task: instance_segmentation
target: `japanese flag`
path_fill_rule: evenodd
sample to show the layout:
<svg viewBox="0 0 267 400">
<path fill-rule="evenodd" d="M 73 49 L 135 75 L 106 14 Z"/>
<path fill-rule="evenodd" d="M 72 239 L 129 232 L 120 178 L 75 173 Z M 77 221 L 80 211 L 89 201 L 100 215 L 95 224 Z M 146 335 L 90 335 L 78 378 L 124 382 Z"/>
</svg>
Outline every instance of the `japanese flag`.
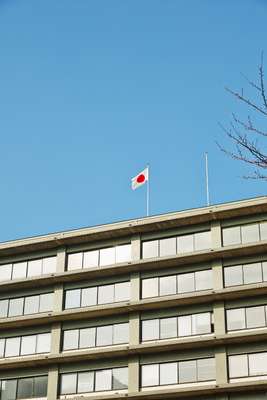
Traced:
<svg viewBox="0 0 267 400">
<path fill-rule="evenodd" d="M 147 182 L 149 178 L 149 171 L 148 167 L 146 168 L 136 176 L 131 179 L 132 189 L 134 190 L 138 188 Z"/>
</svg>

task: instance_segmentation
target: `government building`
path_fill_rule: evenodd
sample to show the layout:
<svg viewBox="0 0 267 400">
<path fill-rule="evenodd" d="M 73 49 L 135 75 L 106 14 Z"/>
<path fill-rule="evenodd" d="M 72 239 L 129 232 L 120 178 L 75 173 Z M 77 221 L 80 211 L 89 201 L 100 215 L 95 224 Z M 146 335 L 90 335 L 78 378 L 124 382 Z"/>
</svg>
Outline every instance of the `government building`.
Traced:
<svg viewBox="0 0 267 400">
<path fill-rule="evenodd" d="M 0 400 L 33 399 L 148 400 L 160 399 L 245 400 L 267 400 L 267 196 L 239 201 L 195 209 L 7 242 L 0 244 Z"/>
</svg>

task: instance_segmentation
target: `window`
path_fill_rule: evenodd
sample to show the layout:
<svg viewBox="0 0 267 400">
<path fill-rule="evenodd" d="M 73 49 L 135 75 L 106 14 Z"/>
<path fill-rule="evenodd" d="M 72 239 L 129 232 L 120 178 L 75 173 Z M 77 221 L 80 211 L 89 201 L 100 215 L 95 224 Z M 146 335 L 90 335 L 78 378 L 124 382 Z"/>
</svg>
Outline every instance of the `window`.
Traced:
<svg viewBox="0 0 267 400">
<path fill-rule="evenodd" d="M 79 344 L 79 330 L 77 329 L 73 329 L 75 330 L 70 330 L 64 331 L 63 342 L 63 350 L 70 350 L 78 348 Z"/>
<path fill-rule="evenodd" d="M 141 383 L 142 387 L 149 387 L 161 385 L 167 385 L 185 383 L 208 381 L 215 381 L 215 357 L 212 358 L 208 358 L 193 360 L 189 360 L 176 362 L 172 362 L 156 364 L 142 365 L 141 368 Z"/>
<path fill-rule="evenodd" d="M 168 276 L 142 279 L 142 298 L 146 298 L 183 293 L 188 293 L 196 291 L 207 290 L 213 288 L 212 270 L 210 269 L 208 270 L 198 271 L 194 272 Z"/>
<path fill-rule="evenodd" d="M 211 248 L 211 231 L 205 231 L 196 233 L 183 235 L 155 240 L 147 241 L 142 242 L 142 256 L 144 259 L 151 258 L 171 256 L 190 252 L 203 250 Z"/>
<path fill-rule="evenodd" d="M 229 370 L 229 378 L 236 378 L 252 376 L 256 376 L 267 375 L 267 352 L 258 352 L 260 353 L 255 353 L 238 355 L 228 356 Z"/>
<path fill-rule="evenodd" d="M 102 286 L 77 289 L 65 290 L 65 309 L 73 308 L 84 307 L 92 306 L 98 304 L 107 304 L 129 300 L 130 294 L 130 282 L 124 282 L 120 283 L 112 284 Z"/>
<path fill-rule="evenodd" d="M 69 373 L 61 374 L 60 387 L 60 395 L 69 394 L 88 393 L 93 392 L 126 389 L 128 388 L 128 367 L 119 367 L 121 368 L 106 369 L 93 371 L 89 371 Z"/>
<path fill-rule="evenodd" d="M 100 249 L 96 249 L 83 252 L 75 253 L 68 254 L 67 270 L 72 270 L 92 268 L 96 268 L 100 266 L 104 266 L 111 265 L 117 263 L 123 263 L 131 261 L 131 244 L 124 244 Z"/>
<path fill-rule="evenodd" d="M 83 328 L 85 329 L 80 329 L 79 342 L 79 348 L 88 348 L 95 347 L 96 345 L 96 328 Z"/>
<path fill-rule="evenodd" d="M 0 265 L 0 281 L 6 281 L 18 279 L 24 279 L 28 277 L 32 277 L 41 276 L 45 274 L 50 274 L 56 272 L 56 257 L 48 257 L 39 259 L 20 262 L 15 263 L 11 264 Z"/>
<path fill-rule="evenodd" d="M 53 305 L 53 293 L 47 293 L 45 294 L 37 295 L 25 297 L 8 299 L 2 300 L 0 302 L 0 318 L 7 317 L 15 317 L 23 315 L 27 315 L 42 312 L 52 311 Z"/>
<path fill-rule="evenodd" d="M 247 355 L 237 355 L 233 356 L 229 356 L 228 358 L 229 366 L 229 377 L 231 378 L 244 377 L 248 376 L 248 362 Z"/>
<path fill-rule="evenodd" d="M 142 321 L 142 341 L 156 340 L 161 339 L 165 339 L 188 336 L 197 335 L 207 334 L 212 332 L 211 312 L 201 313 L 182 316 L 165 318 L 145 320 Z"/>
<path fill-rule="evenodd" d="M 243 244 L 256 242 L 262 240 L 267 240 L 267 222 L 261 222 L 257 223 L 246 224 L 238 226 L 228 227 L 222 229 L 223 242 L 223 246 L 235 245 L 243 243 Z"/>
<path fill-rule="evenodd" d="M 30 355 L 44 353 L 50 353 L 50 347 L 51 333 L 42 333 L 44 334 L 30 335 L 15 337 L 0 339 L 0 358 L 17 357 L 17 356 Z"/>
<path fill-rule="evenodd" d="M 113 343 L 116 344 L 125 344 L 129 342 L 129 324 L 127 323 L 122 323 L 120 324 L 114 324 L 113 327 Z"/>
<path fill-rule="evenodd" d="M 260 282 L 267 281 L 267 262 L 261 262 L 263 263 L 257 262 L 259 263 L 254 263 L 224 267 L 224 281 L 225 287 L 241 285 L 246 284 L 251 284 Z"/>
<path fill-rule="evenodd" d="M 112 325 L 108 325 L 106 326 L 98 327 L 97 330 L 97 346 L 107 346 L 112 344 L 112 333 L 113 329 Z"/>
<path fill-rule="evenodd" d="M 19 379 L 2 380 L 1 400 L 11 400 L 31 398 L 38 398 L 47 396 L 47 376 L 36 376 L 38 377 L 18 378 Z"/>
<path fill-rule="evenodd" d="M 266 316 L 267 306 L 254 306 L 242 308 L 235 309 L 231 309 L 226 311 L 227 326 L 228 331 L 257 328 L 267 326 Z"/>
</svg>

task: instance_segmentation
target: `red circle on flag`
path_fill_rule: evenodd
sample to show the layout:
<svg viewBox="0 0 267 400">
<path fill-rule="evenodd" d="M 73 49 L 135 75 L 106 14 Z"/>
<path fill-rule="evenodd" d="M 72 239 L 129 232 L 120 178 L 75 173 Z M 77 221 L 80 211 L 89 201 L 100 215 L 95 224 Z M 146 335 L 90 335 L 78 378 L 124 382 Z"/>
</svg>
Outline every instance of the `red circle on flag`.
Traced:
<svg viewBox="0 0 267 400">
<path fill-rule="evenodd" d="M 138 179 L 136 179 L 138 183 L 143 183 L 145 180 L 145 175 L 144 174 L 140 174 L 137 178 Z"/>
</svg>

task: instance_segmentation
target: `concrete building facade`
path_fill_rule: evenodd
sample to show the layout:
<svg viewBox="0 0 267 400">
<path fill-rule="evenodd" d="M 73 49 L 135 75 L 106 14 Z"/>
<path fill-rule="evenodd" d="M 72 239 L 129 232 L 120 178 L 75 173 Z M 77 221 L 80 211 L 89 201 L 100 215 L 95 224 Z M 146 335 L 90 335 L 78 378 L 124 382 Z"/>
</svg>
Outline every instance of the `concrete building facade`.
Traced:
<svg viewBox="0 0 267 400">
<path fill-rule="evenodd" d="M 51 400 L 84 397 L 92 399 L 151 399 L 254 400 L 267 399 L 267 197 L 247 200 L 71 231 L 13 241 L 0 244 L 0 400 L 9 400 L 38 398 Z"/>
</svg>

